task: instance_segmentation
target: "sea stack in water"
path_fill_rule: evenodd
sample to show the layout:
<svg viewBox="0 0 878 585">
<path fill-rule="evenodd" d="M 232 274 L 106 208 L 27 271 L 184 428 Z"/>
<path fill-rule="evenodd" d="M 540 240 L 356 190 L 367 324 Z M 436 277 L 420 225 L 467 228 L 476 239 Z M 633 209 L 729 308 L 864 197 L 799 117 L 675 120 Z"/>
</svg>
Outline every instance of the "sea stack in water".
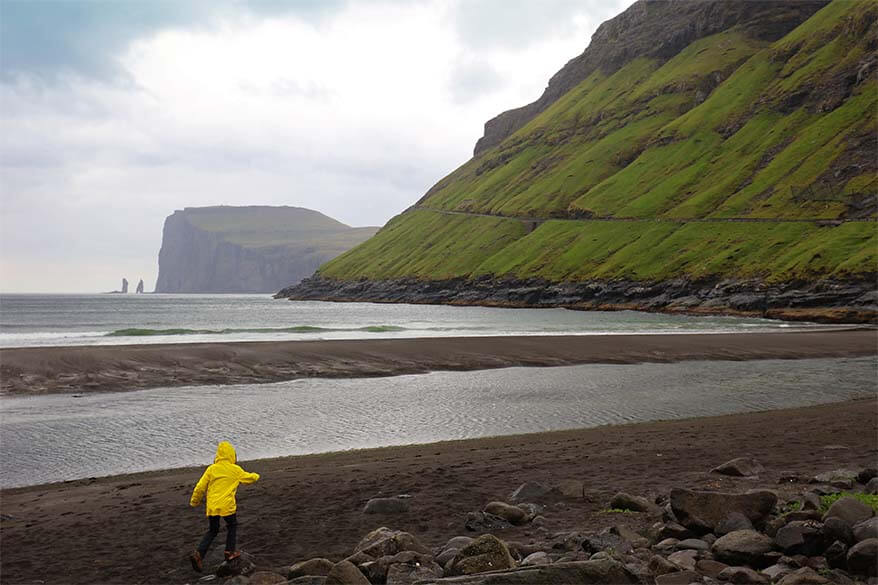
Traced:
<svg viewBox="0 0 878 585">
<path fill-rule="evenodd" d="M 122 287 L 120 292 L 123 294 L 127 294 L 128 292 L 128 288 L 129 284 L 126 278 L 123 277 L 122 282 Z"/>
<path fill-rule="evenodd" d="M 378 231 L 376 227 L 353 228 L 315 211 L 297 207 L 248 206 L 244 207 L 217 206 L 177 210 L 165 220 L 159 261 L 159 273 L 155 289 L 159 293 L 273 293 L 312 274 L 318 266 L 364 241 Z"/>
<path fill-rule="evenodd" d="M 140 279 L 136 288 L 136 294 L 140 294 L 144 293 L 144 283 L 142 279 Z"/>
</svg>

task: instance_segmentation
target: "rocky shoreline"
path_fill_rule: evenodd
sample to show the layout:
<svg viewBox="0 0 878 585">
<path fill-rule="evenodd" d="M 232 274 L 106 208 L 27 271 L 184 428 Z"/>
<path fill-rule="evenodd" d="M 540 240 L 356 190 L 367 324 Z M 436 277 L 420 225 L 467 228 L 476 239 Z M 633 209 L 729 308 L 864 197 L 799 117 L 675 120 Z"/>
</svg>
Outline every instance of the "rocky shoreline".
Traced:
<svg viewBox="0 0 878 585">
<path fill-rule="evenodd" d="M 837 469 L 808 478 L 790 474 L 780 477 L 783 487 L 773 486 L 736 493 L 675 488 L 652 499 L 618 492 L 607 504 L 608 517 L 619 515 L 637 518 L 634 522 L 610 525 L 599 531 L 549 533 L 544 516 L 558 500 L 580 498 L 584 492 L 583 481 L 569 480 L 550 486 L 534 482 L 523 483 L 503 501 L 487 502 L 483 509 L 467 514 L 464 533 L 435 548 L 425 546 L 411 533 L 381 526 L 363 537 L 346 559 L 336 562 L 320 557 L 302 560 L 280 570 L 259 569 L 259 559 L 249 554 L 221 564 L 212 573 L 224 583 L 239 585 L 507 585 L 546 583 L 690 585 L 719 583 L 801 585 L 878 583 L 878 471 L 872 467 L 859 470 Z M 411 495 L 371 498 L 362 510 L 390 524 L 394 516 L 409 511 Z M 742 456 L 715 468 L 710 473 L 738 477 L 755 477 L 766 470 L 758 461 Z M 506 542 L 493 533 L 515 526 L 532 526 L 536 537 L 527 542 Z"/>
<path fill-rule="evenodd" d="M 826 323 L 878 323 L 878 293 L 875 278 L 853 281 L 835 281 L 766 283 L 758 280 L 693 281 L 678 279 L 659 282 L 617 281 L 598 281 L 555 283 L 537 279 L 497 279 L 489 277 L 426 280 L 412 279 L 339 281 L 315 275 L 277 293 L 275 298 L 351 302 L 380 302 L 495 306 L 506 307 L 560 307 L 578 310 L 637 310 L 655 312 L 752 316 L 798 321 L 810 321 Z"/>
</svg>

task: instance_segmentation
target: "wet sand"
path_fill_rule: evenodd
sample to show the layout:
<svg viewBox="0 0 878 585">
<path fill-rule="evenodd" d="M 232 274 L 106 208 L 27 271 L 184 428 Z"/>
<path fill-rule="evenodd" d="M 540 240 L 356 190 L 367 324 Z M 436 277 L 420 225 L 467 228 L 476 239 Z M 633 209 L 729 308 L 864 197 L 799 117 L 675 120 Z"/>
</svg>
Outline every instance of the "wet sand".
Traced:
<svg viewBox="0 0 878 585">
<path fill-rule="evenodd" d="M 245 469 L 263 474 L 259 483 L 239 489 L 240 548 L 256 555 L 259 566 L 275 569 L 317 555 L 339 560 L 348 555 L 361 537 L 379 525 L 409 531 L 430 547 L 466 533 L 464 522 L 467 512 L 481 510 L 488 501 L 503 500 L 524 481 L 554 482 L 574 478 L 585 482 L 585 497 L 548 502 L 546 533 L 528 525 L 496 532 L 507 541 L 541 541 L 554 532 L 642 522 L 638 514 L 605 513 L 609 499 L 619 491 L 653 497 L 675 486 L 740 491 L 759 486 L 778 490 L 783 495 L 806 492 L 808 485 L 777 481 L 789 472 L 805 477 L 840 467 L 858 468 L 874 464 L 878 455 L 878 401 L 874 398 L 798 409 L 472 440 L 245 462 Z M 0 571 L 4 583 L 194 583 L 197 579 L 183 556 L 194 547 L 206 527 L 203 509 L 188 508 L 188 498 L 203 468 L 189 468 L 6 490 L 2 491 Z M 767 469 L 758 479 L 726 477 L 708 473 L 712 467 L 737 456 L 755 456 Z M 361 512 L 369 497 L 411 494 L 411 511 L 396 515 L 366 515 Z M 219 562 L 223 532 L 208 557 L 209 563 Z M 237 445 L 240 453 L 246 453 L 246 445 Z"/>
<path fill-rule="evenodd" d="M 704 334 L 467 337 L 324 341 L 248 342 L 0 349 L 0 394 L 41 394 L 45 393 L 119 391 L 190 385 L 272 382 L 305 377 L 367 377 L 412 374 L 443 370 L 472 370 L 519 366 L 549 366 L 605 363 L 672 362 L 690 360 L 739 360 L 869 356 L 878 353 L 878 336 L 875 329 L 850 329 L 838 331 Z"/>
</svg>

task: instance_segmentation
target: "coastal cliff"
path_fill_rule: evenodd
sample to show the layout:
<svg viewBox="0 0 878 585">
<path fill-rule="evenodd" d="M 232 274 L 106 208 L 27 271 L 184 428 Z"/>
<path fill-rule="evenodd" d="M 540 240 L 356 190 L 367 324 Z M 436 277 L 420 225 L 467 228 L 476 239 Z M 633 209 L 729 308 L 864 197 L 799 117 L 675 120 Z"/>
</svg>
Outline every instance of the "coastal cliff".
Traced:
<svg viewBox="0 0 878 585">
<path fill-rule="evenodd" d="M 599 28 L 586 51 L 556 74 L 538 101 L 490 120 L 472 158 L 436 184 L 410 208 L 387 223 L 374 237 L 326 264 L 301 285 L 281 290 L 277 296 L 305 299 L 474 304 L 753 314 L 784 318 L 863 322 L 876 320 L 876 278 L 878 274 L 878 160 L 873 153 L 878 136 L 878 5 L 862 2 L 766 2 L 642 0 Z"/>
<path fill-rule="evenodd" d="M 159 273 L 155 289 L 159 293 L 257 293 L 272 292 L 310 276 L 321 264 L 367 239 L 377 228 L 352 228 L 315 211 L 301 208 L 256 206 L 240 207 L 220 206 L 179 210 L 167 218 L 164 224 L 162 246 L 159 255 Z"/>
</svg>

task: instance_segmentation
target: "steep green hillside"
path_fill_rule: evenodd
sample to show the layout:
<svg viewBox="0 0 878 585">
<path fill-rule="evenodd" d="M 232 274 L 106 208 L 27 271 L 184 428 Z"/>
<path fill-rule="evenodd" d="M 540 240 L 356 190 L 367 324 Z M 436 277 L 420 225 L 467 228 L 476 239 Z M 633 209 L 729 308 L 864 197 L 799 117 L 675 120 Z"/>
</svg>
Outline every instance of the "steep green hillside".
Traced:
<svg viewBox="0 0 878 585">
<path fill-rule="evenodd" d="M 769 40 L 750 25 L 740 24 L 695 40 L 670 57 L 636 55 L 612 71 L 598 68 L 494 147 L 487 148 L 434 186 L 413 208 L 395 218 L 371 240 L 321 267 L 318 274 L 324 280 L 347 281 L 359 279 L 538 278 L 553 282 L 690 279 L 759 279 L 768 282 L 829 279 L 871 279 L 876 272 L 876 193 L 878 189 L 878 83 L 875 76 L 878 3 L 836 0 L 779 38 Z"/>
</svg>

